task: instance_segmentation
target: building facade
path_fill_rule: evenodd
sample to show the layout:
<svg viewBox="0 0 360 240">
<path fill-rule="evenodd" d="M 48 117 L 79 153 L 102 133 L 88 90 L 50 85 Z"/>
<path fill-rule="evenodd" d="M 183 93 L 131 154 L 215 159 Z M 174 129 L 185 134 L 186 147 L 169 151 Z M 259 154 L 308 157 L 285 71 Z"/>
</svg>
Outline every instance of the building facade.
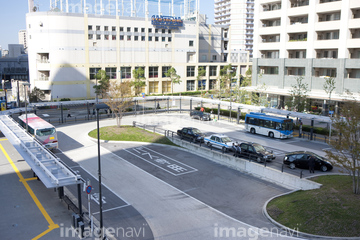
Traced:
<svg viewBox="0 0 360 240">
<path fill-rule="evenodd" d="M 308 97 L 322 101 L 329 98 L 323 86 L 327 77 L 334 77 L 336 82 L 331 99 L 341 101 L 344 93 L 347 89 L 354 93 L 356 97 L 360 100 L 358 93 L 360 89 L 360 1 L 356 0 L 284 0 L 280 1 L 266 0 L 260 0 L 255 3 L 254 39 L 253 68 L 253 89 L 260 85 L 266 84 L 266 91 L 272 99 L 272 105 L 284 106 L 284 98 L 289 95 L 289 91 L 296 82 L 296 78 L 303 77 L 311 90 Z"/>
<path fill-rule="evenodd" d="M 250 58 L 252 58 L 253 50 L 253 41 L 254 19 L 254 0 L 214 0 L 214 8 L 215 24 L 220 25 L 228 26 L 228 39 L 232 41 L 225 42 L 226 45 L 223 47 L 226 49 L 231 46 L 232 51 L 249 51 L 250 55 Z"/>
<path fill-rule="evenodd" d="M 240 74 L 244 74 L 249 66 L 248 53 L 244 52 L 227 50 L 223 48 L 226 37 L 226 30 L 221 26 L 207 25 L 200 14 L 193 15 L 184 20 L 177 17 L 168 17 L 160 15 L 152 17 L 143 17 L 63 12 L 59 11 L 50 11 L 48 12 L 31 12 L 27 14 L 28 47 L 31 88 L 36 87 L 45 91 L 49 99 L 67 98 L 78 99 L 87 99 L 95 97 L 93 87 L 96 83 L 95 75 L 100 69 L 105 70 L 112 80 L 121 81 L 133 79 L 133 71 L 142 67 L 145 71 L 146 85 L 141 91 L 147 94 L 161 94 L 171 92 L 170 80 L 164 75 L 170 67 L 174 67 L 181 78 L 181 84 L 174 84 L 174 92 L 216 89 L 220 68 L 231 63 L 239 82 Z M 197 82 L 197 76 L 199 67 L 206 69 L 206 75 Z M 173 26 L 168 25 L 164 26 L 158 23 L 170 21 L 181 23 Z"/>
</svg>

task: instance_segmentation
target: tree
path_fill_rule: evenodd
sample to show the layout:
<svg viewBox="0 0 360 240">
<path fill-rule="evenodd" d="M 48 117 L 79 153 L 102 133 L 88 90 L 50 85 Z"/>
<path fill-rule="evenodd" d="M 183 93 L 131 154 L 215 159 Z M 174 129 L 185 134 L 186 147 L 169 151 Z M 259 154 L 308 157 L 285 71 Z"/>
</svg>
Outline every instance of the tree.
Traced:
<svg viewBox="0 0 360 240">
<path fill-rule="evenodd" d="M 36 87 L 35 86 L 30 94 L 29 92 L 29 96 L 30 102 L 38 102 L 44 99 L 45 98 L 45 94 L 44 91 L 43 91 Z"/>
<path fill-rule="evenodd" d="M 199 83 L 206 74 L 206 69 L 202 68 L 204 67 L 199 67 L 198 70 L 198 74 L 196 78 L 197 82 Z M 205 90 L 201 82 L 201 89 L 200 87 L 201 93 L 201 97 L 202 95 L 202 90 Z"/>
<path fill-rule="evenodd" d="M 170 78 L 171 84 L 171 92 L 173 96 L 173 84 L 180 84 L 181 82 L 180 77 L 177 73 L 175 68 L 171 67 L 165 74 L 165 76 Z"/>
<path fill-rule="evenodd" d="M 106 103 L 114 114 L 116 118 L 117 126 L 121 128 L 121 120 L 126 109 L 130 107 L 132 103 L 131 94 L 131 82 L 128 81 L 120 82 L 113 81 L 115 82 L 111 82 L 108 91 L 109 99 Z"/>
<path fill-rule="evenodd" d="M 225 91 L 226 92 L 230 94 L 230 99 L 231 97 L 230 91 L 231 89 L 231 83 L 233 76 L 234 78 L 236 74 L 237 73 L 233 71 L 232 68 L 231 64 L 224 66 L 220 71 L 220 84 L 219 95 L 219 99 L 221 96 L 221 90 L 224 89 Z"/>
<path fill-rule="evenodd" d="M 145 79 L 144 74 L 144 70 L 140 67 L 141 68 L 135 69 L 133 71 L 134 81 L 129 85 L 134 88 L 135 96 L 136 96 L 140 94 L 142 87 L 146 86 L 146 82 L 144 81 Z"/>
<path fill-rule="evenodd" d="M 260 84 L 256 87 L 255 91 L 252 94 L 252 104 L 259 106 L 263 105 L 267 105 L 267 100 L 266 95 L 264 95 L 265 90 L 266 92 L 267 87 L 265 83 Z"/>
<path fill-rule="evenodd" d="M 99 70 L 95 76 L 95 77 L 97 80 L 97 84 L 94 86 L 92 87 L 95 89 L 95 93 L 98 95 L 102 95 L 101 96 L 103 99 L 106 94 L 106 93 L 108 90 L 110 83 L 109 76 L 107 75 L 105 70 Z"/>
<path fill-rule="evenodd" d="M 288 107 L 292 109 L 293 111 L 302 112 L 305 110 L 306 106 L 307 93 L 310 91 L 308 84 L 303 82 L 304 78 L 305 77 L 301 76 L 296 78 L 296 84 L 293 84 L 292 87 L 289 92 L 290 92 L 291 99 L 287 102 Z"/>
<path fill-rule="evenodd" d="M 247 71 L 245 73 L 245 77 L 244 77 L 242 82 L 241 80 L 240 86 L 242 87 L 246 87 L 251 85 L 252 79 L 252 68 L 249 67 Z"/>
<path fill-rule="evenodd" d="M 324 91 L 328 94 L 329 98 L 329 101 L 328 106 L 330 103 L 331 99 L 331 95 L 333 91 L 334 91 L 336 87 L 335 86 L 336 82 L 334 77 L 327 77 L 323 86 Z"/>
<path fill-rule="evenodd" d="M 360 125 L 360 104 L 355 100 L 353 100 L 345 103 L 342 109 L 342 116 L 337 116 L 332 119 L 332 125 L 340 134 L 338 141 L 330 141 L 329 145 L 333 148 L 330 150 L 325 150 L 326 156 L 334 165 L 339 167 L 349 173 L 352 178 L 352 188 L 354 194 L 360 194 Z"/>
</svg>

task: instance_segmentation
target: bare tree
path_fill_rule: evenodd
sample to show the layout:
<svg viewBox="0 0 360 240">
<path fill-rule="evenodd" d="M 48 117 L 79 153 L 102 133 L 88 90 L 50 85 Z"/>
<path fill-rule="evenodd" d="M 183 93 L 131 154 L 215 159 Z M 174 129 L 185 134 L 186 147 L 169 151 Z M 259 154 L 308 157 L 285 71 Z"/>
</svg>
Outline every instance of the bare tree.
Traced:
<svg viewBox="0 0 360 240">
<path fill-rule="evenodd" d="M 110 108 L 111 110 L 114 114 L 116 118 L 117 126 L 121 128 L 121 120 L 126 109 L 130 107 L 132 103 L 131 92 L 131 83 L 130 81 L 126 81 L 121 83 L 114 81 L 110 82 L 109 91 L 108 93 L 109 97 L 107 102 L 105 102 Z"/>
<path fill-rule="evenodd" d="M 329 145 L 334 149 L 331 150 L 325 150 L 327 156 L 334 165 L 339 167 L 349 173 L 352 178 L 353 184 L 352 188 L 354 194 L 360 194 L 360 178 L 359 174 L 360 168 L 360 104 L 355 100 L 353 100 L 345 103 L 342 109 L 342 116 L 339 115 L 331 119 L 334 127 L 340 134 L 338 141 L 330 141 Z"/>
</svg>

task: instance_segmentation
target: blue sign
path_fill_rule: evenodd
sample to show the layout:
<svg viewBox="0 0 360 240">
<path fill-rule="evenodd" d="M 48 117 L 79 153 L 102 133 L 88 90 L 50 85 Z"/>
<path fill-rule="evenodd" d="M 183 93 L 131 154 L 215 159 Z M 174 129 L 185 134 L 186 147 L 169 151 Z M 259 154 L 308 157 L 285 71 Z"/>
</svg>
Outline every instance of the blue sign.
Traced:
<svg viewBox="0 0 360 240">
<path fill-rule="evenodd" d="M 145 98 L 145 93 L 142 93 L 142 97 Z"/>
<path fill-rule="evenodd" d="M 179 17 L 166 16 L 158 15 L 153 15 L 152 17 L 151 24 L 158 28 L 171 29 L 179 29 L 179 27 L 183 27 L 183 20 Z"/>
<path fill-rule="evenodd" d="M 86 189 L 86 193 L 89 194 L 91 193 L 92 187 L 91 185 L 88 185 Z"/>
<path fill-rule="evenodd" d="M 329 115 L 330 113 L 331 115 L 334 114 L 334 111 L 329 111 Z"/>
</svg>

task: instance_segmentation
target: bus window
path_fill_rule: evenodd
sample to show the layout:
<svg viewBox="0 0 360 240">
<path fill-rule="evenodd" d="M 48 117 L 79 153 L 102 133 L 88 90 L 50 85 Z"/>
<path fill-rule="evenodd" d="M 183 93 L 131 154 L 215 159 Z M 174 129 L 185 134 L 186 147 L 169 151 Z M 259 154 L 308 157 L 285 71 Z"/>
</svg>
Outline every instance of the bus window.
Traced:
<svg viewBox="0 0 360 240">
<path fill-rule="evenodd" d="M 44 129 L 41 129 L 36 131 L 36 135 L 39 136 L 46 136 L 55 134 L 56 130 L 55 132 L 55 128 L 48 128 Z"/>
</svg>

